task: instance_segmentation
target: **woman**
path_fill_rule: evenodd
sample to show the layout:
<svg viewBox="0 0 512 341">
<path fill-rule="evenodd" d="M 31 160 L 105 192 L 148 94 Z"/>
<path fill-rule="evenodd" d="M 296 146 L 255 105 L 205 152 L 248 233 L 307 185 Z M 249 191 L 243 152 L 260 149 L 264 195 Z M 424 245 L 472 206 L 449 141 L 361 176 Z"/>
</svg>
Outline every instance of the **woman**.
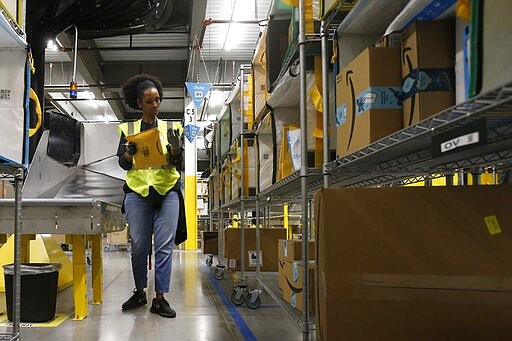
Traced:
<svg viewBox="0 0 512 341">
<path fill-rule="evenodd" d="M 183 198 L 180 188 L 180 174 L 175 167 L 181 165 L 183 149 L 181 142 L 182 127 L 177 123 L 170 123 L 156 119 L 163 94 L 162 86 L 158 78 L 145 74 L 138 74 L 127 80 L 122 89 L 126 104 L 133 109 L 142 110 L 142 120 L 120 124 L 120 140 L 118 149 L 119 165 L 126 170 L 126 181 L 123 188 L 125 193 L 124 210 L 130 230 L 131 242 L 131 258 L 135 287 L 133 294 L 122 306 L 123 311 L 135 309 L 147 303 L 145 289 L 147 285 L 147 259 L 151 249 L 153 233 L 154 235 L 155 281 L 155 295 L 150 311 L 164 317 L 173 318 L 177 315 L 163 295 L 169 292 L 173 250 L 180 211 L 183 211 Z M 138 169 L 134 157 L 137 152 L 137 146 L 133 143 L 127 143 L 126 136 L 153 128 L 158 128 L 167 158 L 169 164 L 147 169 Z"/>
</svg>

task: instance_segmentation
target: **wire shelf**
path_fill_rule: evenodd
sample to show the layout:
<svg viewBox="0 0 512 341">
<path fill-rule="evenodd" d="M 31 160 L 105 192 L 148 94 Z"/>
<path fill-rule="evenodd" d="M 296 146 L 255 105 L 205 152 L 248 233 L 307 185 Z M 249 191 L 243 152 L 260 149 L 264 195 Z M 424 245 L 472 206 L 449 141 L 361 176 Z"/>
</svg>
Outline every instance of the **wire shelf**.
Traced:
<svg viewBox="0 0 512 341">
<path fill-rule="evenodd" d="M 360 150 L 329 163 L 327 169 L 331 176 L 330 183 L 334 186 L 346 186 L 359 187 L 386 184 L 410 177 L 419 176 L 427 174 L 452 173 L 459 169 L 470 169 L 476 167 L 484 167 L 497 164 L 508 163 L 512 162 L 512 83 L 495 91 L 477 97 L 469 101 L 445 110 L 417 124 L 399 131 Z M 438 146 L 436 138 L 442 136 L 448 136 L 452 133 L 463 132 L 474 126 L 481 130 L 480 143 L 440 155 L 434 151 Z"/>
</svg>

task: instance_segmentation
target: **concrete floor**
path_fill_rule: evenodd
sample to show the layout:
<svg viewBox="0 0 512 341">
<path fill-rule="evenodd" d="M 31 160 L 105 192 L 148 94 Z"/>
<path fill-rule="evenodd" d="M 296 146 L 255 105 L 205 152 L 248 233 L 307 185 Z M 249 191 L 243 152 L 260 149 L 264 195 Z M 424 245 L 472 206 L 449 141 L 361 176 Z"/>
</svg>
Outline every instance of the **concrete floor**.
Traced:
<svg viewBox="0 0 512 341">
<path fill-rule="evenodd" d="M 55 322 L 35 326 L 21 325 L 21 340 L 71 340 L 75 341 L 94 340 L 108 341 L 121 340 L 195 340 L 280 340 L 303 340 L 304 336 L 299 326 L 302 317 L 299 312 L 283 308 L 282 302 L 274 300 L 267 292 L 263 290 L 261 306 L 257 309 L 249 309 L 246 305 L 234 306 L 229 299 L 233 286 L 239 283 L 239 273 L 227 272 L 223 280 L 217 281 L 205 261 L 207 257 L 198 252 L 176 250 L 174 254 L 173 272 L 171 279 L 171 291 L 166 297 L 177 313 L 176 319 L 167 319 L 148 312 L 151 304 L 154 271 L 149 272 L 148 305 L 129 312 L 121 312 L 121 304 L 130 297 L 133 286 L 129 254 L 126 250 L 115 250 L 104 253 L 104 302 L 99 305 L 89 304 L 89 313 L 87 318 L 81 321 L 73 321 L 72 287 L 61 291 L 57 297 L 57 317 L 64 319 L 61 323 Z M 261 274 L 262 282 L 273 292 L 278 295 L 277 282 L 277 273 Z M 11 328 L 8 323 L 5 309 L 5 294 L 0 294 L 1 306 L 5 310 L 0 316 L 0 333 L 11 333 Z M 246 272 L 248 278 L 246 282 L 252 290 L 258 287 L 258 282 L 254 278 L 254 273 Z M 88 271 L 88 286 L 90 287 L 90 265 Z M 311 340 L 314 340 L 314 331 L 309 334 Z M 89 288 L 89 302 L 92 297 L 92 292 Z"/>
</svg>

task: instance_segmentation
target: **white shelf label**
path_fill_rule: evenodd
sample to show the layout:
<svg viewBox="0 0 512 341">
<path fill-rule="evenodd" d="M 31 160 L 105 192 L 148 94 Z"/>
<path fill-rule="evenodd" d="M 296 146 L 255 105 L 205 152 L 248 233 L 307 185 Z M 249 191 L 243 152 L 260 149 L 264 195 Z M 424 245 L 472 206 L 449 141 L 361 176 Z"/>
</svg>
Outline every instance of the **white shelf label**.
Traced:
<svg viewBox="0 0 512 341">
<path fill-rule="evenodd" d="M 441 143 L 441 153 L 447 152 L 463 146 L 474 144 L 479 142 L 479 132 L 475 132 L 468 134 L 457 137 Z"/>
</svg>

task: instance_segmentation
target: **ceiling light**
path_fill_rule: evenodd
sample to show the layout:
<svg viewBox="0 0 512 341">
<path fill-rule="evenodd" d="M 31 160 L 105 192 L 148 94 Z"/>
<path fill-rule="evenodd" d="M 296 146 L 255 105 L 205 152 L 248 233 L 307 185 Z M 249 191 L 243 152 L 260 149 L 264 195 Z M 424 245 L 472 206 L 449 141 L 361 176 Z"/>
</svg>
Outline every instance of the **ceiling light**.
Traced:
<svg viewBox="0 0 512 341">
<path fill-rule="evenodd" d="M 47 47 L 46 48 L 52 51 L 57 51 L 58 49 L 57 45 L 55 44 L 54 40 L 50 39 L 47 43 Z"/>
<path fill-rule="evenodd" d="M 225 50 L 228 51 L 238 46 L 242 37 L 243 37 L 245 33 L 245 29 L 246 25 L 234 23 L 231 23 L 227 34 L 225 46 Z"/>
</svg>

